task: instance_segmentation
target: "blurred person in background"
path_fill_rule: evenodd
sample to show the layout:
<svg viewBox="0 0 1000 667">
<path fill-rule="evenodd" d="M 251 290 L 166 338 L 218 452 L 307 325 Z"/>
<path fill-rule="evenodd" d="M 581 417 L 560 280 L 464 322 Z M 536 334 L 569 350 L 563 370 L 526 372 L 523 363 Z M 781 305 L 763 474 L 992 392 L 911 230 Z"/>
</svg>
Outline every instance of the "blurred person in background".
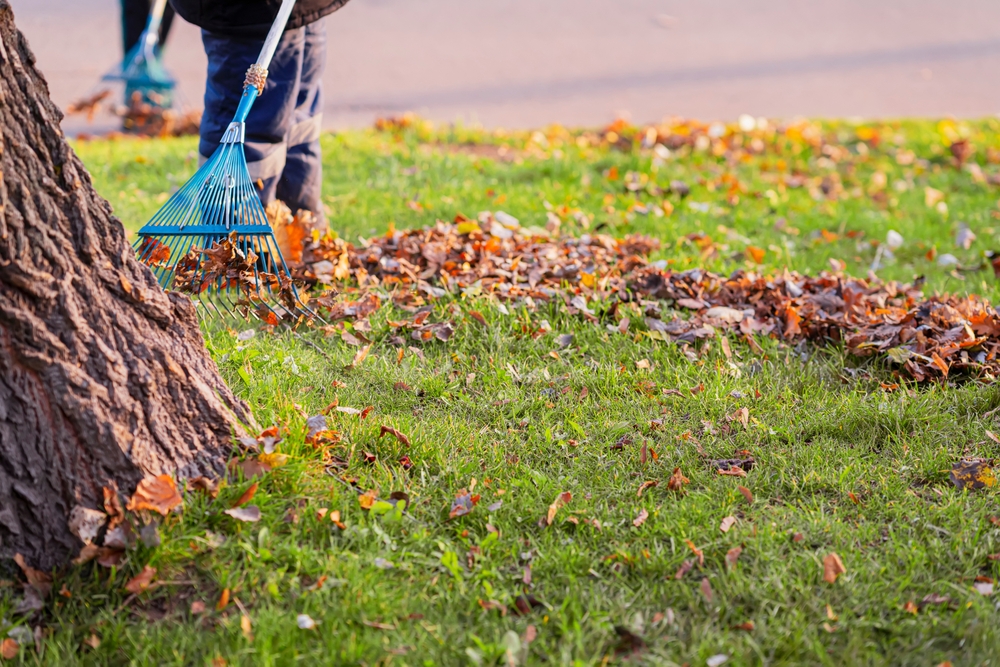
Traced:
<svg viewBox="0 0 1000 667">
<path fill-rule="evenodd" d="M 320 228 L 326 227 L 321 198 L 322 170 L 319 138 L 322 120 L 322 79 L 326 57 L 326 31 L 321 19 L 341 8 L 349 0 L 297 0 L 269 68 L 264 89 L 246 121 L 244 149 L 251 178 L 257 185 L 262 203 L 266 206 L 277 198 L 285 202 L 293 213 L 305 209 L 313 214 Z M 233 117 L 242 95 L 245 73 L 257 59 L 270 26 L 278 11 L 281 0 L 170 0 L 179 16 L 202 29 L 202 39 L 208 62 L 204 107 L 200 130 L 199 152 L 202 162 L 212 156 Z"/>
<path fill-rule="evenodd" d="M 136 46 L 146 27 L 153 2 L 149 0 L 121 0 L 122 16 L 123 53 L 126 58 Z M 170 91 L 158 88 L 149 88 L 127 84 L 124 97 L 126 105 L 137 103 L 149 104 L 156 108 L 169 108 L 172 103 Z M 159 32 L 158 53 L 162 50 L 170 30 L 175 13 L 169 2 L 165 7 Z"/>
</svg>

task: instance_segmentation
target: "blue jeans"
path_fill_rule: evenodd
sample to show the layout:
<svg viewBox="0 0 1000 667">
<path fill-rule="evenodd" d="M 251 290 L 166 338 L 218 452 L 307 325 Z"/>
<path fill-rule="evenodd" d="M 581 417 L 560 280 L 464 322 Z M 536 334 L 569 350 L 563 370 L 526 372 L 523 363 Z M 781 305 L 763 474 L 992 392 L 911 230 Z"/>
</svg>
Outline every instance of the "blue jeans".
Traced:
<svg viewBox="0 0 1000 667">
<path fill-rule="evenodd" d="M 320 221 L 325 221 L 321 199 L 322 170 L 319 140 L 322 116 L 322 78 L 326 54 L 326 30 L 321 20 L 304 27 L 285 31 L 270 65 L 264 91 L 255 103 L 246 121 L 245 152 L 252 181 L 263 185 L 258 191 L 265 206 L 276 198 L 285 202 L 293 212 L 303 208 L 312 211 Z M 204 110 L 200 130 L 199 152 L 205 160 L 213 154 L 233 117 L 241 97 L 246 70 L 256 61 L 263 42 L 221 35 L 202 30 L 202 38 L 208 62 Z"/>
</svg>

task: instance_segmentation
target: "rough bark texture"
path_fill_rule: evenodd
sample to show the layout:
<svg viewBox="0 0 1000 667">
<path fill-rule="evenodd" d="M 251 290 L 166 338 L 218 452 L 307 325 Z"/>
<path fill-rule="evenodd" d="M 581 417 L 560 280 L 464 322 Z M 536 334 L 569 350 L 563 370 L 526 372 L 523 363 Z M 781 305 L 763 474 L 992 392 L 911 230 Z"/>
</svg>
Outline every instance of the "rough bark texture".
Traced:
<svg viewBox="0 0 1000 667">
<path fill-rule="evenodd" d="M 145 474 L 218 475 L 231 448 L 233 434 L 252 419 L 246 406 L 227 389 L 204 345 L 189 298 L 162 291 L 149 271 L 136 261 L 121 224 L 112 214 L 110 205 L 94 191 L 85 168 L 66 143 L 58 126 L 62 115 L 50 101 L 46 83 L 35 68 L 33 56 L 23 35 L 16 29 L 9 2 L 0 0 L 0 331 L 0 559 L 22 553 L 32 565 L 46 569 L 65 563 L 82 546 L 67 528 L 68 512 L 77 504 L 100 509 L 103 486 L 113 479 L 128 493 Z"/>
</svg>

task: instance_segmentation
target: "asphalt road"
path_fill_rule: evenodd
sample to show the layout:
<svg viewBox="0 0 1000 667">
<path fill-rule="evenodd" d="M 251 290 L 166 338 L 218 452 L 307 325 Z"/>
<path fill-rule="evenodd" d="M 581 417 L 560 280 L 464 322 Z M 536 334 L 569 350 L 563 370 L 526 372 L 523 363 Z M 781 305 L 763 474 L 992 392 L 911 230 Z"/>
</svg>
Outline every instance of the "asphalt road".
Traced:
<svg viewBox="0 0 1000 667">
<path fill-rule="evenodd" d="M 411 110 L 434 120 L 480 122 L 488 126 L 531 127 L 556 122 L 568 125 L 598 125 L 623 114 L 635 121 L 651 121 L 667 115 L 730 119 L 740 114 L 785 118 L 799 115 L 832 117 L 942 116 L 975 117 L 1000 113 L 1000 2 L 993 0 L 524 0 L 355 0 L 327 20 L 330 45 L 325 81 L 325 125 L 332 127 L 365 125 L 376 117 Z M 92 90 L 101 73 L 121 57 L 117 0 L 12 0 L 17 23 L 28 37 L 57 104 L 64 105 Z M 198 29 L 178 21 L 168 43 L 166 64 L 179 80 L 182 99 L 191 106 L 200 106 L 205 65 Z M 86 129 L 78 119 L 65 123 L 68 133 Z"/>
</svg>

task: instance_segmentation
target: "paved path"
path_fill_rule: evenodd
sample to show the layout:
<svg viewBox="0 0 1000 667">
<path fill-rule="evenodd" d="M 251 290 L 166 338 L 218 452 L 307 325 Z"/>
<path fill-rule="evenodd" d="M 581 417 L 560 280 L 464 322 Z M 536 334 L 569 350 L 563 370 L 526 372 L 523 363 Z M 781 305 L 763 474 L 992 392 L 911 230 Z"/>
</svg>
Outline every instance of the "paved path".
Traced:
<svg viewBox="0 0 1000 667">
<path fill-rule="evenodd" d="M 983 116 L 1000 112 L 1000 2 L 994 0 L 365 0 L 356 0 L 328 19 L 330 45 L 326 83 L 325 123 L 332 127 L 365 125 L 378 116 L 413 110 L 432 119 L 478 121 L 490 126 L 528 127 L 557 122 L 569 125 L 598 125 L 624 113 L 636 121 L 651 121 L 666 114 L 731 119 L 742 113 L 772 117 L 809 116 Z M 119 53 L 117 0 L 12 0 L 17 22 L 29 38 L 56 102 L 62 106 L 86 93 Z M 166 60 L 189 104 L 200 107 L 205 63 L 197 29 L 180 21 L 170 38 Z M 81 130 L 81 121 L 68 120 L 67 131 Z"/>
</svg>

